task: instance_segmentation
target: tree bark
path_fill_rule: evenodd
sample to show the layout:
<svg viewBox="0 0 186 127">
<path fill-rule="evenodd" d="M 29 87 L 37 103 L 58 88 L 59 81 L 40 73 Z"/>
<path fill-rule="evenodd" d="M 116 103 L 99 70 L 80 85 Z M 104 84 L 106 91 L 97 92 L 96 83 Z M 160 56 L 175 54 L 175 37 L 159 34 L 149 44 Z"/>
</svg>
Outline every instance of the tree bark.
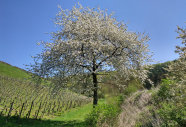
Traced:
<svg viewBox="0 0 186 127">
<path fill-rule="evenodd" d="M 92 70 L 93 70 L 92 76 L 93 80 L 93 107 L 94 109 L 97 104 L 98 102 L 98 84 L 96 71 L 98 67 L 96 64 L 96 60 L 94 55 L 93 62 L 93 66 Z"/>
<path fill-rule="evenodd" d="M 97 94 L 98 88 L 97 75 L 94 73 L 92 74 L 93 78 L 93 83 L 94 87 L 93 92 L 93 106 L 94 108 L 97 104 L 98 100 L 98 92 Z"/>
</svg>

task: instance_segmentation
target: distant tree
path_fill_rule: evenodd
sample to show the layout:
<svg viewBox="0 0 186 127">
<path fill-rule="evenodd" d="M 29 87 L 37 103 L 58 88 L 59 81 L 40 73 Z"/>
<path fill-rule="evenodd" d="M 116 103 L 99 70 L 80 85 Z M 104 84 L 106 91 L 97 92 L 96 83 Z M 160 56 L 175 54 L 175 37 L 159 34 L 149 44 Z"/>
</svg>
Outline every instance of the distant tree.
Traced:
<svg viewBox="0 0 186 127">
<path fill-rule="evenodd" d="M 182 40 L 182 45 L 184 46 L 176 46 L 176 48 L 175 52 L 178 53 L 179 53 L 179 59 L 174 62 L 170 65 L 168 69 L 170 73 L 171 72 L 173 76 L 173 78 L 174 78 L 186 81 L 186 28 L 180 28 L 178 25 L 177 29 L 177 33 L 180 35 L 176 38 L 178 38 Z"/>
<path fill-rule="evenodd" d="M 127 31 L 127 26 L 121 22 L 116 21 L 111 14 L 107 14 L 107 12 L 99 9 L 84 8 L 80 4 L 78 7 L 74 6 L 72 10 L 65 10 L 61 9 L 57 15 L 55 23 L 59 29 L 57 32 L 52 33 L 53 37 L 51 42 L 43 42 L 44 48 L 41 54 L 38 54 L 35 58 L 35 64 L 31 66 L 34 73 L 39 76 L 48 77 L 59 84 L 65 86 L 69 86 L 68 82 L 71 77 L 75 77 L 76 78 L 81 77 L 81 81 L 84 74 L 86 77 L 91 76 L 91 85 L 84 88 L 93 90 L 93 104 L 97 106 L 98 98 L 98 83 L 99 83 L 97 75 L 102 74 L 99 72 L 112 71 L 116 71 L 122 76 L 126 79 L 131 76 L 142 79 L 144 81 L 146 78 L 146 72 L 143 68 L 150 59 L 148 47 L 149 46 L 145 43 L 149 41 L 149 37 L 143 34 L 139 33 L 131 32 Z M 84 82 L 83 85 L 87 85 Z"/>
<path fill-rule="evenodd" d="M 176 48 L 175 52 L 178 53 L 179 53 L 181 59 L 182 58 L 186 58 L 186 28 L 180 28 L 178 25 L 178 27 L 177 30 L 178 28 L 177 32 L 179 35 L 177 38 L 181 39 L 182 41 L 183 46 L 176 46 Z"/>
<path fill-rule="evenodd" d="M 167 62 L 155 64 L 151 65 L 149 68 L 148 78 L 153 82 L 153 84 L 155 87 L 159 85 L 163 78 L 164 79 L 167 77 L 168 73 L 167 69 L 166 68 L 174 61 L 169 62 L 171 61 L 167 61 Z M 144 85 L 145 88 L 150 89 L 152 88 L 152 84 L 147 81 Z"/>
</svg>

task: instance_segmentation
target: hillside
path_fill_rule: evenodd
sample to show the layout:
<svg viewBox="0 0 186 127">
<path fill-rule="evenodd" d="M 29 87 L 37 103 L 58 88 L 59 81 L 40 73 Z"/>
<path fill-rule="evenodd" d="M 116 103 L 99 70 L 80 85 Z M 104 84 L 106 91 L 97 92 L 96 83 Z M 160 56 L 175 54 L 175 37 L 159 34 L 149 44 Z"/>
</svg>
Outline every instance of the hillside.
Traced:
<svg viewBox="0 0 186 127">
<path fill-rule="evenodd" d="M 33 83 L 28 80 L 23 80 L 28 78 L 29 76 L 26 71 L 8 64 L 4 62 L 0 62 L 0 126 L 24 126 L 22 127 L 29 126 L 57 126 L 55 127 L 62 126 L 80 126 L 84 127 L 86 117 L 92 110 L 92 99 L 85 96 L 80 95 L 73 92 L 67 91 L 62 90 L 54 91 L 47 86 L 39 85 Z M 107 87 L 103 85 L 103 89 L 101 93 L 102 93 L 105 98 L 99 100 L 99 104 L 111 103 L 115 103 L 117 100 L 112 96 L 114 96 L 113 92 L 118 90 L 113 86 L 108 84 Z M 42 120 L 34 120 L 38 118 Z M 112 88 L 112 91 L 108 90 Z M 17 118 L 20 122 L 17 122 Z M 32 124 L 29 122 L 32 121 Z"/>
<path fill-rule="evenodd" d="M 30 127 L 36 126 L 41 127 L 46 127 L 50 126 L 57 127 L 88 127 L 86 126 L 95 127 L 147 127 L 151 126 L 155 127 L 170 126 L 181 127 L 185 126 L 185 115 L 186 111 L 184 102 L 185 98 L 185 82 L 175 81 L 166 77 L 170 75 L 165 69 L 171 62 L 167 62 L 159 64 L 154 64 L 150 69 L 149 78 L 155 83 L 153 87 L 148 84 L 143 86 L 139 81 L 132 78 L 129 82 L 125 82 L 126 86 L 125 89 L 119 89 L 112 78 L 116 73 L 102 77 L 98 77 L 105 83 L 100 83 L 99 98 L 99 104 L 93 111 L 92 104 L 92 99 L 74 92 L 61 90 L 57 91 L 50 90 L 48 86 L 32 84 L 30 81 L 23 81 L 29 76 L 26 71 L 0 61 L 0 126 L 6 127 L 10 126 Z M 123 84 L 122 78 L 120 84 Z M 9 118 L 8 116 L 14 116 Z"/>
<path fill-rule="evenodd" d="M 36 84 L 30 80 L 24 80 L 30 78 L 29 73 L 28 73 L 24 70 L 13 66 L 7 63 L 1 61 L 0 64 L 0 126 L 5 126 L 9 124 L 13 124 L 10 126 L 18 126 L 17 123 L 6 122 L 4 123 L 2 119 L 11 117 L 12 116 L 20 118 L 39 119 L 52 119 L 58 116 L 58 117 L 62 115 L 64 112 L 68 112 L 75 108 L 79 108 L 87 104 L 91 107 L 90 102 L 91 102 L 91 98 L 75 93 L 71 91 L 67 90 L 61 88 L 57 90 L 50 87 L 46 85 L 40 84 L 42 85 Z"/>
<path fill-rule="evenodd" d="M 0 75 L 2 76 L 6 76 L 10 78 L 19 79 L 26 79 L 30 77 L 28 73 L 24 70 L 17 67 L 11 65 L 2 61 L 0 61 Z"/>
</svg>

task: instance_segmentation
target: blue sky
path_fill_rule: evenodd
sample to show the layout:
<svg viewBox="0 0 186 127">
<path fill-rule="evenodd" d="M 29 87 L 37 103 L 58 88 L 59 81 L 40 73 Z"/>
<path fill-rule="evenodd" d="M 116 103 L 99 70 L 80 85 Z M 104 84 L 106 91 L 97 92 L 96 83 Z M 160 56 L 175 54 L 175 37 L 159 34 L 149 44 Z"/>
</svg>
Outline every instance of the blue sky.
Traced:
<svg viewBox="0 0 186 127">
<path fill-rule="evenodd" d="M 46 41 L 50 40 L 50 36 L 48 33 L 56 31 L 56 27 L 53 22 L 55 16 L 58 11 L 57 5 L 61 5 L 62 8 L 67 9 L 71 9 L 74 4 L 78 2 L 84 6 L 95 7 L 99 7 L 102 9 L 108 9 L 109 13 L 114 11 L 114 15 L 118 21 L 123 21 L 127 24 L 129 31 L 144 32 L 150 36 L 149 47 L 154 54 L 153 59 L 156 61 L 163 62 L 174 59 L 178 58 L 178 55 L 174 53 L 175 46 L 180 44 L 180 40 L 175 38 L 179 35 L 175 32 L 178 25 L 183 27 L 185 26 L 184 22 L 186 22 L 186 0 L 0 0 L 0 60 L 21 68 L 25 68 L 24 64 L 28 64 L 32 62 L 31 56 L 41 52 L 41 47 L 35 44 L 41 40 Z"/>
</svg>

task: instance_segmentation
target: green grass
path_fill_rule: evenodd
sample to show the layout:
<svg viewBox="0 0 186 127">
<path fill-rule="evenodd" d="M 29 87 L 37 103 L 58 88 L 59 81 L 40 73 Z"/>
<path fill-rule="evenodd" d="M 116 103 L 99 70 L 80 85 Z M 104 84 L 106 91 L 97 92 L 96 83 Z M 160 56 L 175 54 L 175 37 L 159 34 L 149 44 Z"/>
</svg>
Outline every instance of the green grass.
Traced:
<svg viewBox="0 0 186 127">
<path fill-rule="evenodd" d="M 33 82 L 35 82 L 31 76 L 31 72 L 29 75 L 29 72 L 26 71 L 17 67 L 11 65 L 7 63 L 0 61 L 0 76 L 2 76 L 15 79 L 20 80 L 27 80 Z M 42 78 L 41 84 L 44 85 L 49 85 L 52 83 L 49 81 L 44 81 Z"/>
<path fill-rule="evenodd" d="M 58 121 L 44 120 L 28 119 L 15 117 L 8 118 L 6 117 L 0 116 L 0 127 L 87 127 L 87 126 L 85 122 L 73 121 Z"/>
<path fill-rule="evenodd" d="M 5 76 L 12 78 L 21 79 L 21 80 L 26 79 L 30 77 L 28 73 L 25 71 L 21 69 L 8 64 L 0 61 L 0 75 Z"/>
<path fill-rule="evenodd" d="M 89 112 L 90 114 L 90 112 L 92 109 L 92 104 L 87 104 L 81 107 L 75 108 L 71 110 L 68 112 L 66 112 L 62 115 L 53 119 L 53 121 L 84 121 L 84 119 Z"/>
<path fill-rule="evenodd" d="M 87 104 L 83 106 L 76 108 L 73 109 L 67 112 L 66 112 L 62 115 L 51 120 L 56 121 L 84 121 L 86 117 L 91 111 L 93 108 L 93 107 L 92 103 L 88 103 L 90 104 Z M 98 103 L 99 104 L 106 103 L 104 99 L 100 99 Z"/>
<path fill-rule="evenodd" d="M 72 109 L 60 116 L 49 120 L 43 120 L 45 119 L 40 120 L 20 118 L 14 117 L 7 118 L 7 117 L 0 116 L 0 127 L 86 127 L 88 126 L 85 120 L 86 116 L 92 111 L 93 107 L 92 103 L 90 103 L 83 106 L 76 108 Z M 105 103 L 107 102 L 103 99 L 100 99 L 98 103 L 101 104 Z"/>
</svg>

